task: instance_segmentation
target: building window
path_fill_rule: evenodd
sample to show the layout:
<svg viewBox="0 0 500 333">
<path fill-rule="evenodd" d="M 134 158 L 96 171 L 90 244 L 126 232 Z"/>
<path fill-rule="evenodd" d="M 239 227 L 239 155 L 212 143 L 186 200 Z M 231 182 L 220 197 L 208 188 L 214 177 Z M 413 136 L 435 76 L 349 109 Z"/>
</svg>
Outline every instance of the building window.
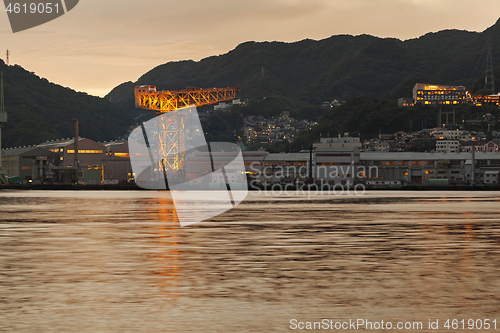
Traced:
<svg viewBox="0 0 500 333">
<path fill-rule="evenodd" d="M 101 150 L 78 150 L 78 153 L 81 154 L 101 154 L 104 152 Z M 70 154 L 74 154 L 75 152 L 75 150 L 67 150 L 67 153 Z"/>
</svg>

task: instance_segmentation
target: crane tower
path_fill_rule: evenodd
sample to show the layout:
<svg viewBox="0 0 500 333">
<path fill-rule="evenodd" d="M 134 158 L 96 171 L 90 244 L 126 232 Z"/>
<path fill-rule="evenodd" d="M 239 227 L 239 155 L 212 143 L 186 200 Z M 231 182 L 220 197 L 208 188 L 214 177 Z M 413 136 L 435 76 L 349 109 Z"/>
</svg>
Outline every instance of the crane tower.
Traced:
<svg viewBox="0 0 500 333">
<path fill-rule="evenodd" d="M 201 106 L 215 104 L 221 102 L 238 99 L 240 94 L 240 87 L 204 89 L 188 88 L 184 90 L 158 91 L 155 86 L 147 85 L 135 87 L 135 107 L 143 109 L 154 110 L 160 113 L 173 112 L 178 109 L 189 106 Z M 185 155 L 185 137 L 184 130 L 185 126 L 183 117 L 180 115 L 169 117 L 169 122 L 160 124 L 160 130 L 158 134 L 159 145 L 160 161 L 164 161 L 165 165 L 159 165 L 158 167 L 167 171 L 176 171 L 184 169 Z"/>
</svg>

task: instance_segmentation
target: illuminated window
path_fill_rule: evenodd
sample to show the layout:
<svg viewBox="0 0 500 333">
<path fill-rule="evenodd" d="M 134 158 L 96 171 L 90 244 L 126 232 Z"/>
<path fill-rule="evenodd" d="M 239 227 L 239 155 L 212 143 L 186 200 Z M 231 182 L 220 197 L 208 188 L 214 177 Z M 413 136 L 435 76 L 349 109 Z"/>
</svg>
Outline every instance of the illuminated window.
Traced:
<svg viewBox="0 0 500 333">
<path fill-rule="evenodd" d="M 101 154 L 104 152 L 101 150 L 78 150 L 78 153 L 81 154 Z M 67 153 L 70 154 L 74 154 L 75 152 L 75 150 L 67 150 Z"/>
<path fill-rule="evenodd" d="M 23 165 L 22 170 L 30 170 L 33 168 L 30 166 L 24 166 Z"/>
<path fill-rule="evenodd" d="M 130 156 L 130 154 L 128 153 L 114 153 L 115 158 L 116 157 L 120 157 L 129 158 Z"/>
</svg>

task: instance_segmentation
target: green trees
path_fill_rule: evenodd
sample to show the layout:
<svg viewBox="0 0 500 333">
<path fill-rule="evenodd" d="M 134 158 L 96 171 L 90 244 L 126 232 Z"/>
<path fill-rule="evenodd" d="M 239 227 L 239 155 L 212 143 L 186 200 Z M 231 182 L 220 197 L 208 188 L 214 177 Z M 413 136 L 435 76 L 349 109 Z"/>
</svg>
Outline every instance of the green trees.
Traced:
<svg viewBox="0 0 500 333">
<path fill-rule="evenodd" d="M 52 83 L 29 72 L 18 66 L 7 66 L 0 59 L 0 70 L 4 72 L 5 98 L 5 104 L 8 115 L 8 122 L 4 124 L 2 146 L 7 147 L 38 144 L 47 140 L 71 137 L 73 136 L 73 118 L 80 119 L 80 135 L 97 141 L 115 139 L 126 134 L 128 129 L 133 123 L 132 116 L 107 100 L 82 93 Z"/>
</svg>

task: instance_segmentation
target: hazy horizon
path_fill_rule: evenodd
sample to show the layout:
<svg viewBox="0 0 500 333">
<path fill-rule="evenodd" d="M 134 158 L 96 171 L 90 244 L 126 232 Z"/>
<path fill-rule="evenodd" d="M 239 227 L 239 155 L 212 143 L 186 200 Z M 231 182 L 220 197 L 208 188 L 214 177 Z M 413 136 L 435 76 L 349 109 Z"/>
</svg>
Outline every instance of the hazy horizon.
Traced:
<svg viewBox="0 0 500 333">
<path fill-rule="evenodd" d="M 13 34 L 5 11 L 0 16 L 0 33 L 3 37 L 0 46 L 0 58 L 5 59 L 5 50 L 10 49 L 10 64 L 17 64 L 54 83 L 102 97 L 118 85 L 127 81 L 135 81 L 142 75 L 156 66 L 172 61 L 189 60 L 199 61 L 204 58 L 227 53 L 238 45 L 247 41 L 263 42 L 268 41 L 295 42 L 308 38 L 318 40 L 341 34 L 355 35 L 366 34 L 384 38 L 390 37 L 405 40 L 419 37 L 427 33 L 450 29 L 480 32 L 495 24 L 499 17 L 500 2 L 491 0 L 475 2 L 462 0 L 346 0 L 311 0 L 307 2 L 296 0 L 262 0 L 234 2 L 225 0 L 213 0 L 209 3 L 194 0 L 150 1 L 147 6 L 142 2 L 122 0 L 119 5 L 95 0 L 82 1 L 69 13 L 53 21 L 32 29 Z"/>
</svg>

